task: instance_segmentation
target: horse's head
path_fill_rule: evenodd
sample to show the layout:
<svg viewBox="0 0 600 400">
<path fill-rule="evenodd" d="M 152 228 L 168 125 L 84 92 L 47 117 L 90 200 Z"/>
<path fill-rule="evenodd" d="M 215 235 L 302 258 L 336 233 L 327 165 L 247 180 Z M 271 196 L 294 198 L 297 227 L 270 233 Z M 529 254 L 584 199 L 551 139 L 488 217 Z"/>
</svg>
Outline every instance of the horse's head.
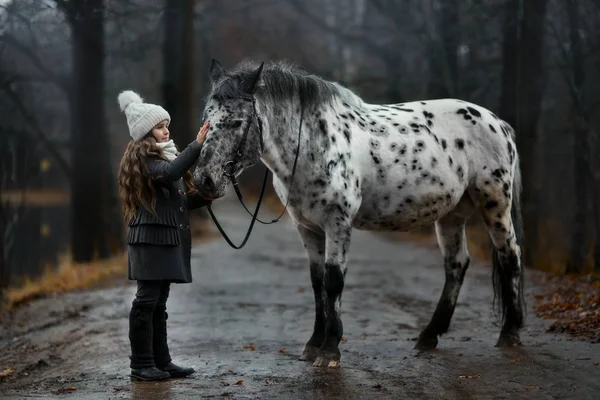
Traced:
<svg viewBox="0 0 600 400">
<path fill-rule="evenodd" d="M 194 173 L 194 183 L 202 194 L 207 198 L 215 199 L 224 196 L 226 188 L 231 176 L 237 176 L 245 169 L 257 163 L 260 159 L 262 149 L 260 124 L 256 110 L 254 94 L 261 76 L 263 64 L 254 69 L 232 73 L 225 70 L 218 61 L 213 60 L 210 69 L 211 91 L 208 95 L 203 119 L 210 123 L 210 130 L 205 141 L 200 157 L 200 161 Z"/>
</svg>

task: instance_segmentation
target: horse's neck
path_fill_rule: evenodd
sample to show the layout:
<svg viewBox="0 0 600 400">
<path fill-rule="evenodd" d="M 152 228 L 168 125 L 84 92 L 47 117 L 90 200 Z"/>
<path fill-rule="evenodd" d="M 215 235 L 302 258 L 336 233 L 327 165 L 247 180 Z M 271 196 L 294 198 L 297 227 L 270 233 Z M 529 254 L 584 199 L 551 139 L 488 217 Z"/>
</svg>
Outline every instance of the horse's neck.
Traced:
<svg viewBox="0 0 600 400">
<path fill-rule="evenodd" d="M 290 102 L 286 104 L 280 104 L 264 105 L 261 118 L 263 119 L 263 132 L 264 150 L 261 159 L 267 166 L 281 181 L 286 182 L 285 178 L 290 176 L 292 171 L 295 156 L 298 149 L 300 114 L 298 103 Z M 308 127 L 313 125 L 314 121 L 314 117 L 309 115 L 304 109 L 302 121 L 302 129 L 300 133 L 300 139 L 301 145 L 306 142 L 311 133 Z"/>
</svg>

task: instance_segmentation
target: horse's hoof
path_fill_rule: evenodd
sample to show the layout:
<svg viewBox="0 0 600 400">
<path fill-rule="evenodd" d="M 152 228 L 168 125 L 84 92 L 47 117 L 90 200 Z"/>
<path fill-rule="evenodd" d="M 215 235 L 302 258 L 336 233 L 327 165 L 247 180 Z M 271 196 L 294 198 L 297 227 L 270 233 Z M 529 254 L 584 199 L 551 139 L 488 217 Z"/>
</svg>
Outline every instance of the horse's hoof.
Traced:
<svg viewBox="0 0 600 400">
<path fill-rule="evenodd" d="M 495 346 L 496 347 L 512 347 L 521 346 L 521 343 L 520 338 L 518 333 L 511 333 L 505 332 L 507 333 L 501 333 Z"/>
<path fill-rule="evenodd" d="M 304 361 L 308 361 L 313 362 L 318 358 L 319 354 L 319 350 L 317 347 L 310 345 L 306 345 L 303 352 L 299 358 L 299 360 Z"/>
<path fill-rule="evenodd" d="M 313 364 L 314 367 L 318 367 L 339 368 L 340 366 L 340 357 L 341 359 L 339 352 L 338 354 L 331 352 L 321 352 L 321 355 L 317 357 Z"/>
<path fill-rule="evenodd" d="M 417 342 L 414 347 L 415 350 L 422 351 L 429 351 L 433 350 L 437 347 L 438 341 L 438 340 L 436 336 L 432 337 L 428 336 L 420 335 Z"/>
</svg>

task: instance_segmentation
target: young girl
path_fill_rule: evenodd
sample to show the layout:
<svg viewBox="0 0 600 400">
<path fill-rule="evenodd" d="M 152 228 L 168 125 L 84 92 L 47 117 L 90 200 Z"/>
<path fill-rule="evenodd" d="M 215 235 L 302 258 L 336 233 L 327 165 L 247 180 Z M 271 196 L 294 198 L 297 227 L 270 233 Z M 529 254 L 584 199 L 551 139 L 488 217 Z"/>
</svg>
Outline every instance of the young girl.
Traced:
<svg viewBox="0 0 600 400">
<path fill-rule="evenodd" d="M 189 170 L 197 160 L 208 130 L 208 123 L 204 124 L 193 141 L 179 154 L 169 135 L 170 114 L 160 106 L 143 102 L 140 96 L 131 90 L 119 93 L 118 100 L 121 110 L 125 113 L 132 141 L 128 144 L 121 162 L 118 176 L 125 220 L 128 225 L 127 235 L 129 280 L 137 280 L 137 290 L 129 316 L 129 336 L 131 348 L 131 377 L 143 380 L 159 380 L 171 377 L 184 377 L 196 372 L 191 368 L 182 368 L 172 363 L 167 344 L 166 305 L 171 282 L 188 283 L 192 281 L 190 261 L 191 253 L 191 236 L 188 211 L 209 204 L 193 187 Z"/>
</svg>

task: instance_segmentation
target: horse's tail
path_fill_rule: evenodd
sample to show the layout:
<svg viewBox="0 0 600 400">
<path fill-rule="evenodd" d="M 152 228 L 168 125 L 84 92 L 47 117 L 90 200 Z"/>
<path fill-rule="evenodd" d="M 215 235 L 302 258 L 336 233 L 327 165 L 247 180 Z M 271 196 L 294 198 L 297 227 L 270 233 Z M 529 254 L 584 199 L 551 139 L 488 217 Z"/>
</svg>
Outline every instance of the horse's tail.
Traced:
<svg viewBox="0 0 600 400">
<path fill-rule="evenodd" d="M 515 153 L 512 192 L 511 217 L 513 227 L 515 234 L 515 239 L 520 249 L 519 261 L 520 267 L 520 279 L 519 300 L 521 309 L 525 310 L 525 305 L 523 292 L 524 286 L 524 229 L 521 198 L 522 194 L 522 182 L 519 153 L 515 146 Z M 512 279 L 501 269 L 497 247 L 493 247 L 492 253 L 493 274 L 494 304 L 499 293 L 500 303 L 496 306 L 501 315 L 501 323 L 505 323 L 504 322 L 508 305 L 506 301 L 513 293 L 502 293 L 512 286 L 508 281 L 503 285 L 501 280 L 508 280 Z M 505 121 L 500 122 L 509 132 L 514 144 L 516 142 L 515 130 Z"/>
</svg>

